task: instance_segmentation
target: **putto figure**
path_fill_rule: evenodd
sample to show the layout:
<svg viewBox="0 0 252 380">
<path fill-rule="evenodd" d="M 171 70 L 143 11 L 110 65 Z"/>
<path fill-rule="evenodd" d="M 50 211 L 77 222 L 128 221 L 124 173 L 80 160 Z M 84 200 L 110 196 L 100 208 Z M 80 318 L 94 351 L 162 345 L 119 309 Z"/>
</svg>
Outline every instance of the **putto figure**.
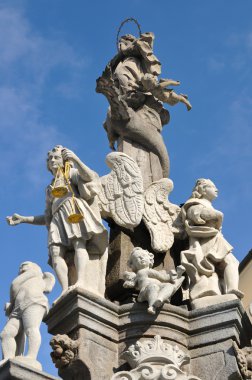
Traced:
<svg viewBox="0 0 252 380">
<path fill-rule="evenodd" d="M 42 320 L 48 312 L 49 307 L 47 298 L 44 293 L 50 293 L 55 283 L 55 277 L 49 272 L 42 273 L 41 269 L 36 263 L 26 261 L 20 265 L 19 274 L 14 280 L 11 285 L 10 292 L 10 302 L 5 304 L 5 310 L 8 320 L 1 334 L 3 358 L 5 360 L 16 358 L 18 360 L 26 363 L 39 369 L 42 369 L 40 363 L 36 360 L 41 342 L 40 327 Z M 27 354 L 24 357 L 25 337 L 27 338 L 28 344 Z"/>
<path fill-rule="evenodd" d="M 124 277 L 125 282 L 123 286 L 126 288 L 135 288 L 140 291 L 138 297 L 139 302 L 147 301 L 149 306 L 147 312 L 152 314 L 156 314 L 156 309 L 161 307 L 164 302 L 169 302 L 172 296 L 179 288 L 182 284 L 184 278 L 183 274 L 185 270 L 182 266 L 178 266 L 176 270 L 172 270 L 167 273 L 166 271 L 159 271 L 152 269 L 154 262 L 154 255 L 146 250 L 136 246 L 132 252 L 128 264 L 133 271 L 134 272 L 125 272 Z"/>
<path fill-rule="evenodd" d="M 169 86 L 177 86 L 181 83 L 179 81 L 175 81 L 171 79 L 162 79 L 158 80 L 156 76 L 147 73 L 141 78 L 141 82 L 145 91 L 147 92 L 149 91 L 158 99 L 163 102 L 173 106 L 180 102 L 184 103 L 189 111 L 190 111 L 192 107 L 188 99 L 187 95 L 183 94 L 176 94 L 173 89 L 166 88 Z"/>
<path fill-rule="evenodd" d="M 61 146 L 57 146 L 48 152 L 47 161 L 48 170 L 53 174 L 54 178 L 52 182 L 46 189 L 46 207 L 44 215 L 34 216 L 23 216 L 16 214 L 7 218 L 7 222 L 11 225 L 26 223 L 37 225 L 46 225 L 48 232 L 49 260 L 62 287 L 62 295 L 74 286 L 86 289 L 100 296 L 104 296 L 107 258 L 107 248 L 108 244 L 107 231 L 102 223 L 102 217 L 110 217 L 123 227 L 132 228 L 140 223 L 143 210 L 143 196 L 142 179 L 139 169 L 133 159 L 122 153 L 112 153 L 107 156 L 107 164 L 112 169 L 111 173 L 103 177 L 99 178 L 98 174 L 86 166 L 72 151 Z M 62 186 L 59 170 L 63 174 L 68 165 L 68 172 Z M 56 189 L 63 193 L 59 199 L 54 194 Z M 80 215 L 74 215 L 74 221 L 72 218 L 73 210 Z"/>
<path fill-rule="evenodd" d="M 181 264 L 185 267 L 190 280 L 190 299 L 193 300 L 207 296 L 211 296 L 225 294 L 232 294 L 242 299 L 243 294 L 238 288 L 239 277 L 238 268 L 239 263 L 232 253 L 233 248 L 224 238 L 221 231 L 223 219 L 223 213 L 217 210 L 212 205 L 212 201 L 218 196 L 218 191 L 214 183 L 208 179 L 198 179 L 194 188 L 191 196 L 187 201 L 182 208 L 182 216 L 189 239 L 189 249 L 181 252 Z"/>
</svg>

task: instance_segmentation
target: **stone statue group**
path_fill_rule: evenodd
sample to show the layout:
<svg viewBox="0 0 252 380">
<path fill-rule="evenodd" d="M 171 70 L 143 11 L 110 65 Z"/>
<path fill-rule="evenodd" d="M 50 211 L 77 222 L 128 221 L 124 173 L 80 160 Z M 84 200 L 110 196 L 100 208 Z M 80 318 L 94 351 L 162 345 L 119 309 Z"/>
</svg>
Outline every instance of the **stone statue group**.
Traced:
<svg viewBox="0 0 252 380">
<path fill-rule="evenodd" d="M 168 87 L 181 84 L 171 79 L 159 79 L 161 64 L 153 53 L 153 33 L 143 33 L 139 38 L 129 35 L 121 37 L 118 54 L 108 63 L 102 75 L 97 81 L 97 90 L 106 96 L 110 105 L 105 125 L 111 147 L 120 140 L 135 142 L 144 150 L 157 156 L 162 169 L 160 178 L 146 185 L 143 180 L 143 174 L 137 162 L 128 154 L 119 151 L 108 154 L 106 160 L 110 173 L 102 177 L 85 165 L 75 153 L 65 147 L 58 145 L 48 152 L 46 164 L 53 177 L 46 190 L 44 215 L 23 216 L 16 213 L 6 219 L 10 226 L 15 226 L 24 223 L 47 226 L 48 234 L 49 261 L 63 290 L 55 302 L 59 302 L 69 292 L 78 287 L 104 298 L 106 271 L 108 256 L 108 233 L 101 220 L 112 221 L 122 228 L 133 230 L 142 222 L 150 235 L 151 246 L 149 251 L 139 246 L 135 246 L 128 258 L 128 265 L 131 271 L 126 271 L 123 279 L 125 288 L 133 288 L 139 292 L 137 302 L 147 302 L 147 312 L 155 315 L 165 302 L 170 302 L 171 298 L 187 279 L 189 295 L 192 308 L 202 307 L 209 302 L 209 297 L 215 297 L 213 302 L 221 302 L 220 297 L 242 298 L 242 294 L 238 288 L 238 262 L 232 253 L 232 247 L 225 239 L 222 233 L 223 214 L 214 208 L 212 203 L 219 193 L 215 185 L 210 179 L 198 179 L 188 200 L 180 207 L 170 202 L 168 197 L 173 188 L 173 182 L 168 178 L 170 165 L 168 155 L 161 133 L 163 125 L 169 122 L 169 112 L 163 107 L 163 103 L 174 105 L 182 101 L 190 111 L 191 106 L 186 95 L 176 93 Z M 11 284 L 10 299 L 5 308 L 8 320 L 1 334 L 3 359 L 18 358 L 40 368 L 37 357 L 41 339 L 39 329 L 42 321 L 48 311 L 48 302 L 45 294 L 52 290 L 55 280 L 51 273 L 43 273 L 36 263 L 25 262 L 20 265 L 19 274 Z M 166 270 L 155 270 L 155 258 L 161 253 L 168 253 L 176 238 L 187 242 L 187 249 L 180 251 L 179 266 Z M 23 357 L 25 336 L 28 342 L 28 353 Z M 60 190 L 64 189 L 62 197 L 55 196 L 55 190 Z M 74 214 L 77 219 L 69 218 Z"/>
</svg>

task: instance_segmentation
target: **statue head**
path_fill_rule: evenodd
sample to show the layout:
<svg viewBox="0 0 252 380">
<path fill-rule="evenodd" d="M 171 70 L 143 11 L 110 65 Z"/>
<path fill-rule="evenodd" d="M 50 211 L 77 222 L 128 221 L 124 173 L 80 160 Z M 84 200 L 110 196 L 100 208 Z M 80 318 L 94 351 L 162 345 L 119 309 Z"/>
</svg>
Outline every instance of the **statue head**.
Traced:
<svg viewBox="0 0 252 380">
<path fill-rule="evenodd" d="M 148 251 L 143 249 L 139 247 L 135 247 L 137 248 L 134 248 L 131 254 L 130 258 L 128 262 L 128 266 L 135 272 L 141 269 L 148 268 L 152 268 L 154 264 L 154 255 Z"/>
<path fill-rule="evenodd" d="M 218 196 L 218 190 L 213 182 L 209 179 L 206 179 L 202 178 L 197 180 L 194 188 L 192 194 L 192 198 L 204 198 L 209 200 L 210 202 Z"/>
<path fill-rule="evenodd" d="M 27 262 L 24 262 L 20 265 L 19 270 L 19 274 L 21 274 L 27 271 L 29 271 L 31 270 L 38 273 L 40 275 L 42 275 L 42 271 L 40 267 L 35 263 L 29 261 L 25 261 Z"/>
<path fill-rule="evenodd" d="M 126 35 L 120 37 L 118 46 L 119 50 L 120 51 L 124 53 L 132 44 L 136 39 L 136 37 L 130 34 L 126 34 Z"/>
<path fill-rule="evenodd" d="M 53 175 L 56 169 L 57 171 L 58 166 L 63 167 L 64 165 L 64 163 L 62 155 L 62 151 L 64 148 L 64 147 L 60 145 L 56 145 L 52 150 L 48 151 L 47 156 L 47 168 Z"/>
</svg>

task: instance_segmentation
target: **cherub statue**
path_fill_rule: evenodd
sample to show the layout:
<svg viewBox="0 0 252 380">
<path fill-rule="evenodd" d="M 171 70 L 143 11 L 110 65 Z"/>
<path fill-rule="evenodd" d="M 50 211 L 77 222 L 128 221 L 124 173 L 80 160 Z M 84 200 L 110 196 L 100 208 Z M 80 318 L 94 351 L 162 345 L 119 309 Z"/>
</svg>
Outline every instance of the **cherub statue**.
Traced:
<svg viewBox="0 0 252 380">
<path fill-rule="evenodd" d="M 192 107 L 188 100 L 188 96 L 183 94 L 176 94 L 173 89 L 168 89 L 167 87 L 172 85 L 177 87 L 180 83 L 179 81 L 175 81 L 171 79 L 162 79 L 158 80 L 158 78 L 151 74 L 147 73 L 141 77 L 141 82 L 145 91 L 149 91 L 158 99 L 163 102 L 173 106 L 180 102 L 184 103 L 186 106 L 188 111 L 190 111 Z"/>
<path fill-rule="evenodd" d="M 189 249 L 181 252 L 181 264 L 185 267 L 190 280 L 190 296 L 191 300 L 207 296 L 225 294 L 234 294 L 239 298 L 243 298 L 243 294 L 238 288 L 239 276 L 238 267 L 239 263 L 232 253 L 232 246 L 226 241 L 221 232 L 223 219 L 223 213 L 217 210 L 212 205 L 212 201 L 218 196 L 218 191 L 214 183 L 208 179 L 201 178 L 197 180 L 191 196 L 186 202 L 182 208 L 182 216 L 189 239 Z"/>
<path fill-rule="evenodd" d="M 55 178 L 46 189 L 46 207 L 44 215 L 34 216 L 23 216 L 16 214 L 7 218 L 7 222 L 13 226 L 22 223 L 27 223 L 35 225 L 45 225 L 48 230 L 49 261 L 53 268 L 62 287 L 62 296 L 73 286 L 83 288 L 104 297 L 107 256 L 107 248 L 108 244 L 107 231 L 102 223 L 102 217 L 112 217 L 116 223 L 124 227 L 132 228 L 139 224 L 142 218 L 143 202 L 143 190 L 141 174 L 134 160 L 122 153 L 112 153 L 107 156 L 107 164 L 112 169 L 111 173 L 99 179 L 98 174 L 86 166 L 74 152 L 59 145 L 48 152 L 47 161 L 47 168 L 55 177 L 59 168 L 64 169 L 66 162 L 70 163 L 71 167 L 68 174 L 68 191 L 62 198 L 55 198 L 52 194 Z M 72 211 L 73 206 L 72 201 L 73 193 L 77 204 L 77 208 L 84 218 L 76 223 L 69 223 L 68 218 Z M 75 274 L 70 271 L 69 262 L 70 252 L 73 252 Z"/>
<path fill-rule="evenodd" d="M 36 360 L 39 349 L 41 343 L 40 326 L 43 319 L 47 313 L 49 307 L 47 298 L 44 293 L 49 293 L 53 289 L 55 282 L 54 276 L 48 272 L 42 273 L 41 268 L 35 263 L 27 261 L 21 264 L 19 270 L 19 275 L 14 280 L 11 285 L 10 292 L 10 302 L 5 304 L 5 310 L 8 320 L 1 334 L 3 357 L 4 361 L 10 359 L 15 358 L 41 370 L 41 364 Z M 28 344 L 27 354 L 24 356 L 25 337 L 27 338 Z"/>
<path fill-rule="evenodd" d="M 170 302 L 170 299 L 174 293 L 178 290 L 184 280 L 184 276 L 182 276 L 185 270 L 183 266 L 177 266 L 176 270 L 172 270 L 167 273 L 166 271 L 159 271 L 152 269 L 154 262 L 154 255 L 146 250 L 139 247 L 135 247 L 132 252 L 128 264 L 133 271 L 133 272 L 124 272 L 124 279 L 125 281 L 123 286 L 126 288 L 135 288 L 140 291 L 137 300 L 140 302 L 147 301 L 149 305 L 147 311 L 151 314 L 155 314 L 157 308 L 160 308 L 164 302 Z"/>
</svg>

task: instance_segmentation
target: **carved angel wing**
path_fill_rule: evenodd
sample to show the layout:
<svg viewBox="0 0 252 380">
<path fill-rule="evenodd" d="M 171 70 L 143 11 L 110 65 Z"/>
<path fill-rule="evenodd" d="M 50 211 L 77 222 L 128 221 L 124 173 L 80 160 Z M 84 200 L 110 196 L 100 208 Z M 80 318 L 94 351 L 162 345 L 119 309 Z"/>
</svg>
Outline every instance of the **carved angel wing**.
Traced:
<svg viewBox="0 0 252 380">
<path fill-rule="evenodd" d="M 164 178 L 155 182 L 154 182 L 146 189 L 145 196 L 145 200 L 143 218 L 145 224 L 150 234 L 152 248 L 157 252 L 165 252 L 173 245 L 174 239 L 174 234 L 180 233 L 183 225 L 180 215 L 180 207 L 168 201 L 168 196 L 173 189 L 173 183 L 169 178 Z"/>
<path fill-rule="evenodd" d="M 55 278 L 53 274 L 49 272 L 44 272 L 43 274 L 44 284 L 45 282 L 45 287 L 44 292 L 47 293 L 51 292 L 55 284 Z"/>
<path fill-rule="evenodd" d="M 127 228 L 134 228 L 139 224 L 142 218 L 144 205 L 143 186 L 142 176 L 139 168 L 135 161 L 132 158 L 125 154 L 120 152 L 113 152 L 107 155 L 106 160 L 107 165 L 111 168 L 111 173 L 101 178 L 102 188 L 99 195 L 101 210 L 101 214 L 103 218 L 110 217 L 120 226 Z"/>
</svg>

